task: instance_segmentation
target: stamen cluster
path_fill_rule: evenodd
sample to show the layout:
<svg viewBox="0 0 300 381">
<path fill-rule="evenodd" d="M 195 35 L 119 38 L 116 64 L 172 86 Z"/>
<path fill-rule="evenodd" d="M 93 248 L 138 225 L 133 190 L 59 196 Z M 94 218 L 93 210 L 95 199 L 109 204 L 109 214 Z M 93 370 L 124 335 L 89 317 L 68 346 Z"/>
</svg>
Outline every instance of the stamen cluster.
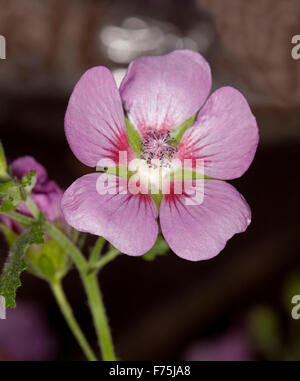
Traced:
<svg viewBox="0 0 300 381">
<path fill-rule="evenodd" d="M 145 138 L 141 141 L 142 147 L 141 151 L 142 151 L 141 159 L 146 161 L 150 168 L 155 168 L 159 165 L 161 167 L 170 167 L 170 162 L 175 152 L 177 152 L 178 148 L 171 145 L 174 140 L 170 135 L 170 131 L 166 130 L 168 131 L 163 132 L 155 131 L 150 131 L 146 132 Z M 158 162 L 158 164 L 155 163 Z"/>
</svg>

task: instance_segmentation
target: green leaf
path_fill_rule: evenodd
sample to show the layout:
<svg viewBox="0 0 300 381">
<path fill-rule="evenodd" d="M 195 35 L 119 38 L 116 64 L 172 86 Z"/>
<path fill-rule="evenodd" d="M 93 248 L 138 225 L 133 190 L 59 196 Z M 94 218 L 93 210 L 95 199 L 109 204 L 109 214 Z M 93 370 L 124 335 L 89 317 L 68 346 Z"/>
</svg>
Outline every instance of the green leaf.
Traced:
<svg viewBox="0 0 300 381">
<path fill-rule="evenodd" d="M 149 261 L 153 261 L 156 257 L 157 256 L 165 255 L 169 250 L 169 246 L 161 235 L 159 235 L 156 242 L 152 248 L 145 254 L 140 258 L 144 258 L 142 259 Z"/>
<path fill-rule="evenodd" d="M 8 245 L 11 246 L 16 240 L 18 236 L 17 234 L 10 229 L 5 225 L 4 224 L 0 224 L 0 229 L 4 235 L 6 239 Z"/>
<path fill-rule="evenodd" d="M 254 341 L 254 344 L 257 350 L 263 354 L 267 358 L 275 360 L 278 351 L 280 347 L 280 330 L 278 318 L 272 309 L 268 307 L 262 306 L 263 307 L 258 307 L 251 313 L 250 318 L 250 330 L 251 336 Z"/>
<path fill-rule="evenodd" d="M 171 145 L 176 146 L 180 143 L 182 137 L 185 132 L 194 122 L 197 114 L 192 115 L 190 118 L 170 132 L 170 137 L 172 140 Z"/>
<path fill-rule="evenodd" d="M 43 243 L 43 232 L 39 223 L 34 223 L 30 228 L 25 231 L 18 237 L 14 243 L 11 248 L 0 279 L 0 295 L 4 296 L 6 301 L 6 307 L 16 307 L 15 299 L 16 295 L 16 290 L 21 284 L 20 277 L 20 273 L 25 270 L 26 266 L 24 258 L 26 251 L 30 245 L 35 244 L 39 244 Z"/>
<path fill-rule="evenodd" d="M 126 125 L 126 129 L 128 141 L 134 153 L 138 156 L 142 155 L 141 154 L 142 142 L 141 144 L 142 139 L 134 125 L 132 124 L 128 118 L 125 118 Z"/>
<path fill-rule="evenodd" d="M 7 177 L 7 165 L 5 155 L 4 149 L 2 144 L 0 140 L 0 177 Z"/>
</svg>

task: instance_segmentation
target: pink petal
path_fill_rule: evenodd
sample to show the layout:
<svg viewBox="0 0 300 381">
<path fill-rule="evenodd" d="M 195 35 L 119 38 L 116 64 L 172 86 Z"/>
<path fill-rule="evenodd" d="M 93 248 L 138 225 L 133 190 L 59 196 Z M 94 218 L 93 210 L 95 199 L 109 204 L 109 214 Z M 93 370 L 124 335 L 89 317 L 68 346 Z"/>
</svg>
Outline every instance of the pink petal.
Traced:
<svg viewBox="0 0 300 381">
<path fill-rule="evenodd" d="M 65 130 L 68 142 L 75 156 L 81 161 L 88 166 L 95 167 L 100 159 L 107 158 L 117 161 L 119 151 L 128 151 L 128 143 L 126 135 L 125 121 L 119 92 L 112 74 L 106 67 L 94 67 L 83 74 L 79 81 L 76 85 L 70 98 L 65 118 Z"/>
<path fill-rule="evenodd" d="M 215 256 L 225 247 L 226 243 L 234 234 L 245 231 L 251 220 L 251 212 L 249 207 L 243 197 L 236 189 L 226 182 L 215 180 L 206 180 L 204 183 L 204 198 L 202 204 L 188 205 L 185 204 L 186 195 L 171 195 L 165 196 L 161 204 L 160 211 L 160 220 L 162 232 L 171 249 L 180 257 L 193 261 L 197 261 L 211 258 Z M 201 192 L 201 186 L 196 189 L 197 193 Z"/>
<path fill-rule="evenodd" d="M 32 170 L 36 171 L 37 183 L 38 184 L 44 183 L 48 180 L 48 176 L 46 171 L 44 167 L 36 161 L 33 157 L 29 156 L 22 156 L 12 162 L 11 167 L 12 172 L 14 176 L 20 179 L 24 176 L 23 175 L 27 174 Z"/>
<path fill-rule="evenodd" d="M 208 96 L 211 86 L 211 74 L 209 65 L 201 55 L 195 52 L 187 50 L 179 50 L 163 56 L 153 57 L 142 57 L 132 62 L 129 66 L 128 71 L 120 87 L 120 91 L 124 106 L 133 124 L 139 129 L 142 134 L 149 128 L 166 129 L 171 130 L 181 124 L 198 111 Z"/>
<path fill-rule="evenodd" d="M 32 197 L 36 204 L 42 211 L 48 220 L 53 221 L 62 218 L 62 214 L 60 204 L 63 192 L 61 188 L 53 181 L 48 179 L 48 175 L 46 169 L 32 157 L 28 156 L 23 156 L 13 161 L 11 165 L 12 173 L 17 178 L 21 179 L 23 175 L 28 173 L 32 170 L 35 170 L 37 174 L 36 183 L 32 191 Z M 17 210 L 26 215 L 31 215 L 26 205 L 24 204 L 20 204 Z"/>
<path fill-rule="evenodd" d="M 33 192 L 32 195 L 33 199 L 37 205 L 43 212 L 45 216 L 48 220 L 53 222 L 63 217 L 60 205 L 63 193 L 62 189 L 57 186 L 57 184 L 51 181 L 53 185 L 52 191 L 47 193 L 43 193 Z"/>
<path fill-rule="evenodd" d="M 80 231 L 87 232 L 103 237 L 122 252 L 129 255 L 135 256 L 144 254 L 153 246 L 156 240 L 158 232 L 158 225 L 156 220 L 158 214 L 156 206 L 154 202 L 150 196 L 143 195 L 121 194 L 110 194 L 100 195 L 96 188 L 96 183 L 100 176 L 106 176 L 106 174 L 93 173 L 83 176 L 74 182 L 65 192 L 61 204 L 65 219 L 71 226 Z M 114 178 L 111 174 L 106 177 L 111 180 Z"/>
<path fill-rule="evenodd" d="M 182 158 L 204 159 L 205 175 L 221 179 L 231 179 L 239 177 L 247 170 L 252 161 L 255 154 L 259 138 L 256 120 L 250 109 L 249 105 L 243 95 L 235 89 L 230 87 L 223 87 L 214 92 L 209 98 L 202 110 L 199 113 L 196 121 L 193 126 L 186 131 L 179 146 L 179 156 Z"/>
</svg>

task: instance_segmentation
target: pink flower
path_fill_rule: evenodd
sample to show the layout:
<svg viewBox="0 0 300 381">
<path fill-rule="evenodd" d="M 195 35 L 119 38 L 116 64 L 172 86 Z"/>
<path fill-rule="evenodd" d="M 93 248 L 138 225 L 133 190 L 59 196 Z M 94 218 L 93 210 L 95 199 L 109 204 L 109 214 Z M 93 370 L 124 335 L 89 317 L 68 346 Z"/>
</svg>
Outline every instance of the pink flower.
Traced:
<svg viewBox="0 0 300 381">
<path fill-rule="evenodd" d="M 221 180 L 233 179 L 242 175 L 248 168 L 253 159 L 258 142 L 258 131 L 256 121 L 247 102 L 240 92 L 230 87 L 219 88 L 207 100 L 211 87 L 211 72 L 208 64 L 200 54 L 192 51 L 184 50 L 157 57 L 142 57 L 132 62 L 118 92 L 112 73 L 106 67 L 96 67 L 89 70 L 81 77 L 71 95 L 65 118 L 65 130 L 70 147 L 77 158 L 89 167 L 95 167 L 100 159 L 110 159 L 117 163 L 119 151 L 126 151 L 130 161 L 135 155 L 127 140 L 123 105 L 131 122 L 140 134 L 144 152 L 139 158 L 144 166 L 150 156 L 166 160 L 172 156 L 178 159 L 203 159 L 205 174 L 211 178 L 204 181 L 204 199 L 201 205 L 186 205 L 187 194 L 164 194 L 159 209 L 150 194 L 100 194 L 95 187 L 100 173 L 88 174 L 75 181 L 63 195 L 62 208 L 66 221 L 76 229 L 104 237 L 123 253 L 135 256 L 144 254 L 153 246 L 157 237 L 159 216 L 162 233 L 172 250 L 180 257 L 194 261 L 212 258 L 223 249 L 227 241 L 236 233 L 245 231 L 251 220 L 250 208 L 242 196 L 229 184 Z M 178 152 L 172 149 L 168 134 L 191 117 L 198 112 L 195 122 L 184 134 L 178 146 Z M 159 151 L 152 147 L 157 147 L 157 139 L 161 139 Z"/>
<path fill-rule="evenodd" d="M 197 342 L 187 349 L 183 356 L 183 360 L 188 361 L 251 361 L 255 360 L 251 346 L 251 342 L 244 327 L 232 327 L 228 332 L 216 338 L 210 340 Z"/>
<path fill-rule="evenodd" d="M 48 179 L 47 173 L 44 167 L 40 164 L 32 157 L 28 156 L 24 156 L 17 159 L 12 162 L 11 167 L 12 175 L 19 179 L 24 175 L 28 173 L 32 170 L 36 170 L 36 183 L 32 191 L 32 198 L 48 220 L 52 222 L 63 218 L 60 205 L 61 200 L 63 193 L 62 189 L 53 181 Z M 5 216 L 1 216 L 1 221 L 14 230 L 20 231 L 20 226 L 16 224 L 13 220 Z M 20 212 L 27 215 L 31 215 L 25 204 L 20 204 L 17 209 Z"/>
</svg>

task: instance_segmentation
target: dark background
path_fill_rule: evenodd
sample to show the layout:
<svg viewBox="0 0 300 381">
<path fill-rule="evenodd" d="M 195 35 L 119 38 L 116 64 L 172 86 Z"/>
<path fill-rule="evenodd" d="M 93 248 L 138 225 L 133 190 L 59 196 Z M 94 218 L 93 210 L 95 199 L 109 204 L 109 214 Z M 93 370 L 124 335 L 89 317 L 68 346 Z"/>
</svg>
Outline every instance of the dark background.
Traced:
<svg viewBox="0 0 300 381">
<path fill-rule="evenodd" d="M 296 359 L 300 359 L 299 337 L 300 322 L 291 318 L 291 297 L 300 292 L 299 189 L 300 127 L 300 62 L 291 58 L 291 36 L 300 33 L 300 2 L 296 0 L 194 0 L 117 0 L 113 1 L 23 0 L 0 0 L 0 33 L 7 38 L 7 59 L 0 62 L 0 136 L 10 160 L 23 155 L 32 155 L 47 168 L 50 177 L 65 189 L 78 177 L 91 171 L 74 157 L 64 136 L 64 114 L 72 88 L 85 70 L 96 65 L 107 65 L 120 81 L 129 62 L 140 55 L 158 55 L 182 48 L 194 49 L 204 55 L 212 67 L 214 89 L 224 85 L 236 87 L 246 96 L 257 119 L 261 138 L 254 162 L 245 175 L 233 183 L 250 204 L 253 215 L 252 223 L 246 233 L 234 237 L 216 258 L 196 263 L 185 261 L 170 253 L 151 262 L 125 256 L 118 258 L 101 272 L 100 279 L 119 359 L 128 360 L 197 359 Z M 18 292 L 18 308 L 8 312 L 8 319 L 0 322 L 0 359 L 37 360 L 79 360 L 83 357 L 58 310 L 47 284 L 27 274 L 22 275 L 23 286 Z M 65 278 L 64 284 L 77 317 L 96 349 L 96 343 L 84 293 L 75 271 Z M 7 248 L 2 238 L 0 249 L 0 262 L 5 261 Z"/>
</svg>

